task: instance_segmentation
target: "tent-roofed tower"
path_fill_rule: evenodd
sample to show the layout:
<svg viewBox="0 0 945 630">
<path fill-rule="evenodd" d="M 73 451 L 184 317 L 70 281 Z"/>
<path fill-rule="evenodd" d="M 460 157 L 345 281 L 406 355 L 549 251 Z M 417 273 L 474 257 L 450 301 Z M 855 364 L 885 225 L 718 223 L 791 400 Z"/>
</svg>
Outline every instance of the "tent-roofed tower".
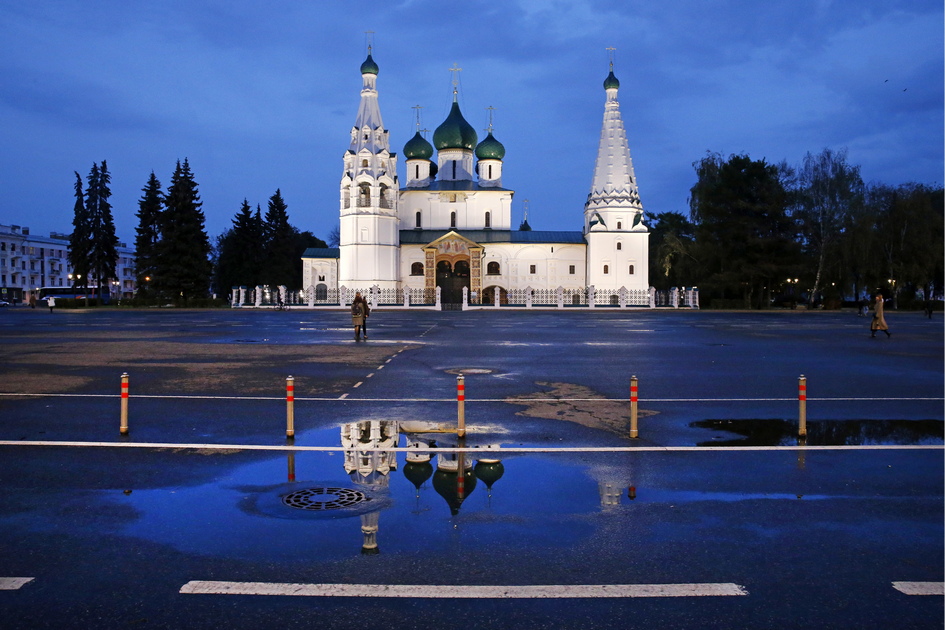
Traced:
<svg viewBox="0 0 945 630">
<path fill-rule="evenodd" d="M 384 289 L 398 289 L 399 252 L 398 187 L 396 171 L 396 154 L 390 153 L 389 134 L 384 127 L 379 106 L 376 82 L 379 69 L 372 56 L 372 46 L 368 46 L 368 56 L 360 68 L 362 79 L 361 99 L 355 123 L 351 130 L 350 146 L 344 157 L 344 173 L 341 180 L 340 219 L 339 286 L 365 290 L 374 285 Z"/>
<path fill-rule="evenodd" d="M 648 232 L 643 222 L 643 209 L 637 186 L 625 128 L 622 120 L 618 98 L 619 82 L 613 72 L 613 59 L 611 58 L 610 71 L 603 84 L 606 96 L 603 121 L 592 183 L 584 209 L 584 233 L 588 248 L 587 257 L 587 283 L 598 289 L 620 290 L 621 286 L 631 290 L 648 288 Z"/>
</svg>

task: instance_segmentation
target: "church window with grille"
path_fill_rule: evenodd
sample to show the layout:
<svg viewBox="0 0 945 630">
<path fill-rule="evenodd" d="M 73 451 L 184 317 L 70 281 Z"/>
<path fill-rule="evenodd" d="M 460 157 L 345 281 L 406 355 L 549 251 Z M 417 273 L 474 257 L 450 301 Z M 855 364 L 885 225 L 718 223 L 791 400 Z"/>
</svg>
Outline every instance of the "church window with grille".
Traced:
<svg viewBox="0 0 945 630">
<path fill-rule="evenodd" d="M 608 275 L 609 273 L 609 265 L 604 265 L 603 268 L 603 273 L 604 275 Z"/>
<path fill-rule="evenodd" d="M 487 264 L 487 275 L 500 275 L 500 263 L 493 261 Z"/>
<path fill-rule="evenodd" d="M 634 275 L 635 272 L 634 265 L 630 265 L 629 268 L 629 275 Z"/>
<path fill-rule="evenodd" d="M 420 262 L 416 262 L 411 265 L 411 276 L 424 276 L 424 264 Z"/>
<path fill-rule="evenodd" d="M 620 242 L 619 241 L 616 245 L 616 249 L 618 250 L 622 250 L 622 243 Z"/>
<path fill-rule="evenodd" d="M 456 214 L 455 212 L 451 212 L 450 217 L 450 227 L 455 229 L 456 225 Z"/>
<path fill-rule="evenodd" d="M 421 228 L 422 226 L 422 215 L 420 211 L 417 211 L 415 215 L 415 227 L 417 228 Z"/>
<path fill-rule="evenodd" d="M 485 216 L 485 228 L 491 228 L 491 212 L 486 211 Z"/>
</svg>

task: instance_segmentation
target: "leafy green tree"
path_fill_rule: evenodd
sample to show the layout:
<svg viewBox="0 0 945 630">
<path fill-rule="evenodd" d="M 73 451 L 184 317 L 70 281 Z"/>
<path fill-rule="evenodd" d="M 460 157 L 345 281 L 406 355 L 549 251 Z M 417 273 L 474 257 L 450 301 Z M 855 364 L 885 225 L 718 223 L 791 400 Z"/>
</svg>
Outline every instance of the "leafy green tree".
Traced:
<svg viewBox="0 0 945 630">
<path fill-rule="evenodd" d="M 73 224 L 73 230 L 70 236 L 68 256 L 69 263 L 72 269 L 73 285 L 85 287 L 88 285 L 88 277 L 91 268 L 89 254 L 91 247 L 90 222 L 87 217 L 82 178 L 79 173 L 75 171 L 76 181 L 74 185 L 75 197 Z"/>
<path fill-rule="evenodd" d="M 160 182 L 152 171 L 148 180 L 142 191 L 143 195 L 139 200 L 139 209 L 137 213 L 138 223 L 136 230 L 135 244 L 136 256 L 135 262 L 136 284 L 139 295 L 146 296 L 150 293 L 151 278 L 155 275 L 157 252 L 159 245 L 161 234 L 159 229 L 164 200 Z"/>
<path fill-rule="evenodd" d="M 665 290 L 672 287 L 691 286 L 694 280 L 694 260 L 692 256 L 695 240 L 695 227 L 684 214 L 677 212 L 665 212 L 649 216 L 650 238 L 649 246 L 650 258 L 650 282 L 656 289 Z"/>
<path fill-rule="evenodd" d="M 696 254 L 704 275 L 699 288 L 709 291 L 710 296 L 728 299 L 737 295 L 748 308 L 760 308 L 768 303 L 772 289 L 799 261 L 799 247 L 793 239 L 794 228 L 787 212 L 787 195 L 779 168 L 762 160 L 754 161 L 745 155 L 733 155 L 725 162 L 719 154 L 710 154 L 694 165 L 699 179 L 691 189 L 690 214 L 696 226 Z"/>
<path fill-rule="evenodd" d="M 106 161 L 102 160 L 100 168 L 94 164 L 88 178 L 88 184 L 86 192 L 86 215 L 89 222 L 90 236 L 89 260 L 90 268 L 96 278 L 99 298 L 103 296 L 103 284 L 106 291 L 109 280 L 116 277 L 118 241 L 109 200 L 111 193 L 109 185 L 111 180 Z"/>
<path fill-rule="evenodd" d="M 829 264 L 834 271 L 828 275 L 839 281 L 842 274 L 840 240 L 848 217 L 856 215 L 864 200 L 864 184 L 859 173 L 859 166 L 848 165 L 846 149 L 836 152 L 828 148 L 815 156 L 808 152 L 799 171 L 796 183 L 794 216 L 801 230 L 804 249 L 814 267 L 811 295 L 819 295 Z"/>
<path fill-rule="evenodd" d="M 152 285 L 166 297 L 185 305 L 190 298 L 206 296 L 210 286 L 212 268 L 209 257 L 211 250 L 209 239 L 205 230 L 205 220 L 197 187 L 187 159 L 182 164 L 178 161 L 164 200 L 165 207 L 159 223 L 161 238 L 156 249 L 156 265 Z"/>
</svg>

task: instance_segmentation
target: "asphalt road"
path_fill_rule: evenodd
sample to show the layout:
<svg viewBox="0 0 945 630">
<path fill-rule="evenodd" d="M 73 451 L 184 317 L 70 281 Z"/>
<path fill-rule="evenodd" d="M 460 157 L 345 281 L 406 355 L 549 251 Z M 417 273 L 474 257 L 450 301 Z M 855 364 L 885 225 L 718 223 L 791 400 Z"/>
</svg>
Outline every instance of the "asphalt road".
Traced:
<svg viewBox="0 0 945 630">
<path fill-rule="evenodd" d="M 354 342 L 343 311 L 46 311 L 17 308 L 0 310 L 0 607 L 2 628 L 406 628 L 486 626 L 496 628 L 933 628 L 943 623 L 943 323 L 910 313 L 888 313 L 893 337 L 870 339 L 866 320 L 852 313 L 660 311 L 471 312 L 373 311 L 368 342 Z M 411 427 L 455 425 L 457 374 L 465 377 L 468 462 L 501 461 L 501 477 L 469 476 L 457 503 L 457 477 L 439 473 L 417 485 L 405 448 L 409 440 L 434 441 L 446 472 L 456 435 L 408 431 Z M 393 430 L 397 450 L 345 459 L 340 426 Z M 294 509 L 281 498 L 306 493 L 351 498 L 335 510 Z M 119 376 L 130 374 L 129 437 L 119 436 Z M 639 378 L 639 439 L 629 439 L 629 377 Z M 798 441 L 798 376 L 807 378 L 808 440 Z M 295 441 L 286 446 L 286 376 L 295 377 Z"/>
</svg>

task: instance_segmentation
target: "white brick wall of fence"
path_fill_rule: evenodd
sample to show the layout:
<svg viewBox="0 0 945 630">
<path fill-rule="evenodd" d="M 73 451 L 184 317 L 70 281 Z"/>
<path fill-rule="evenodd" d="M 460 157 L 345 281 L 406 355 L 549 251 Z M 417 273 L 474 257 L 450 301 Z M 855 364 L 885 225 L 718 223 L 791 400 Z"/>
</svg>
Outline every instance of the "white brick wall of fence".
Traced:
<svg viewBox="0 0 945 630">
<path fill-rule="evenodd" d="M 652 287 L 647 290 L 602 290 L 591 286 L 584 290 L 556 289 L 517 289 L 506 291 L 496 288 L 493 294 L 477 295 L 464 288 L 460 308 L 464 310 L 502 308 L 540 308 L 544 309 L 567 308 L 684 308 L 699 309 L 699 294 L 697 288 L 674 288 L 661 292 Z M 443 307 L 441 289 L 381 289 L 377 287 L 327 289 L 322 285 L 318 288 L 312 286 L 300 291 L 290 291 L 284 286 L 233 287 L 230 299 L 231 306 L 237 308 L 301 308 L 342 307 L 350 305 L 357 291 L 365 296 L 372 308 L 381 307 L 424 308 L 439 309 Z"/>
</svg>

